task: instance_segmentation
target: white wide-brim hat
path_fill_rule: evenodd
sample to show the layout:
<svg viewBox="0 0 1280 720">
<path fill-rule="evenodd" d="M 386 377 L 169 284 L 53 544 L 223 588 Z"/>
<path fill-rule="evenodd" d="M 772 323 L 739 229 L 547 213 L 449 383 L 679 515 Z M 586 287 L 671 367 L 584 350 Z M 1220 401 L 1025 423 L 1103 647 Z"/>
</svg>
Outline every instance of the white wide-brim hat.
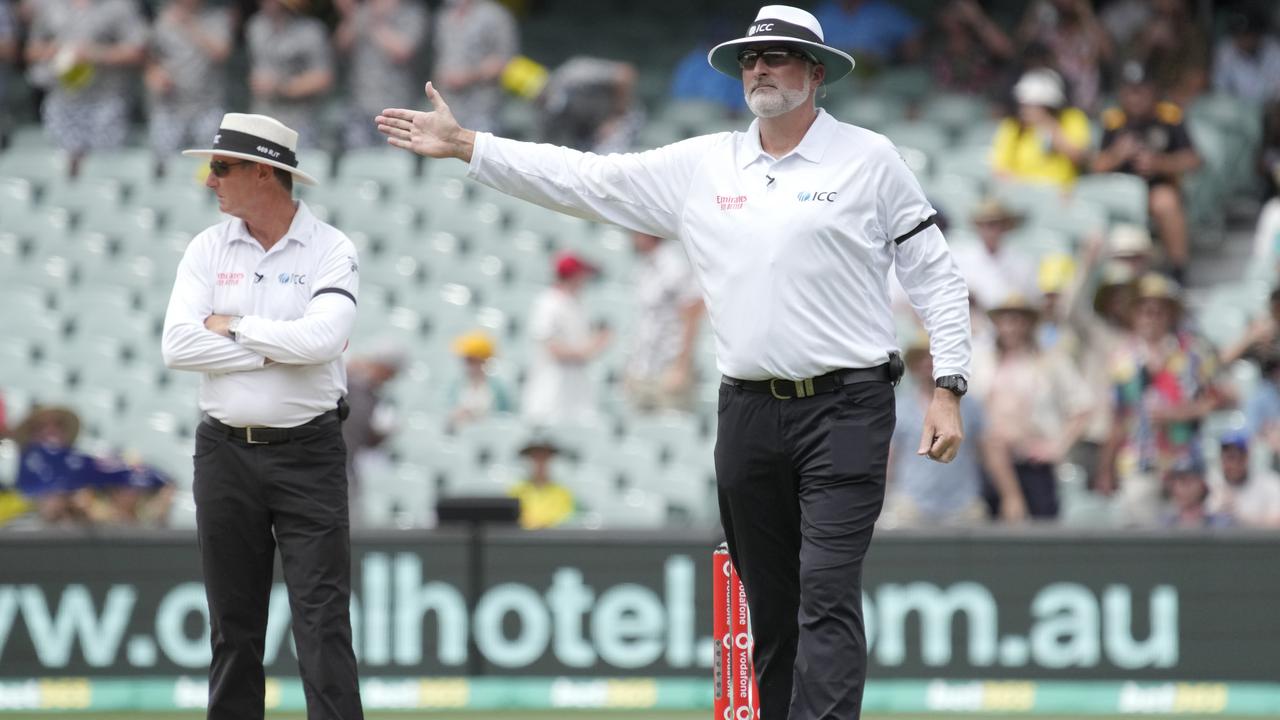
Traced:
<svg viewBox="0 0 1280 720">
<path fill-rule="evenodd" d="M 1018 80 L 1013 89 L 1014 98 L 1020 104 L 1056 108 L 1062 108 L 1066 103 L 1066 97 L 1061 76 L 1055 71 L 1044 68 L 1039 68 L 1028 71 Z"/>
<path fill-rule="evenodd" d="M 218 132 L 213 138 L 212 149 L 189 149 L 182 152 L 183 156 L 223 156 L 237 158 L 268 165 L 290 172 L 299 182 L 309 185 L 318 185 L 316 179 L 298 168 L 297 149 L 298 133 L 277 120 L 264 115 L 233 113 L 226 113 L 222 119 Z"/>
<path fill-rule="evenodd" d="M 825 44 L 823 32 L 818 20 L 811 13 L 795 7 L 782 5 L 768 5 L 761 8 L 755 20 L 747 29 L 744 37 L 720 43 L 708 53 L 708 61 L 713 68 L 726 75 L 740 79 L 742 72 L 737 59 L 738 54 L 746 45 L 774 44 L 788 46 L 811 55 L 817 62 L 826 68 L 825 82 L 831 83 L 844 77 L 853 69 L 855 62 L 850 55 Z"/>
</svg>

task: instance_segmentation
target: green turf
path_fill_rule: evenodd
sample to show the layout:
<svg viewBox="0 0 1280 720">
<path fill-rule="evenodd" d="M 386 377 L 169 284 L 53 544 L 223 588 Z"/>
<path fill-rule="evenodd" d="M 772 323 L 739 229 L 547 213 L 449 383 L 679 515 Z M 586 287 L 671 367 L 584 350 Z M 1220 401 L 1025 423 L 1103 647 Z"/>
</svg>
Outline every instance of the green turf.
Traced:
<svg viewBox="0 0 1280 720">
<path fill-rule="evenodd" d="M 367 713 L 364 720 L 548 720 L 552 718 L 570 720 L 710 720 L 710 711 L 687 712 L 655 711 L 550 710 L 497 712 L 483 711 L 416 711 Z M 966 713 L 938 714 L 903 713 L 890 715 L 864 715 L 863 720 L 1005 720 L 1016 718 L 1032 720 L 1149 720 L 1160 715 L 1042 715 L 1009 713 L 991 714 Z M 159 720 L 201 720 L 205 714 L 198 712 L 175 713 L 171 712 L 141 713 L 135 712 L 104 713 L 100 712 L 60 713 L 13 713 L 0 711 L 0 720 L 28 720 Z M 305 713 L 268 713 L 265 720 L 305 720 Z M 1177 720 L 1222 720 L 1223 715 L 1205 716 L 1176 714 Z M 1280 715 L 1258 716 L 1234 716 L 1251 720 L 1280 720 Z"/>
</svg>

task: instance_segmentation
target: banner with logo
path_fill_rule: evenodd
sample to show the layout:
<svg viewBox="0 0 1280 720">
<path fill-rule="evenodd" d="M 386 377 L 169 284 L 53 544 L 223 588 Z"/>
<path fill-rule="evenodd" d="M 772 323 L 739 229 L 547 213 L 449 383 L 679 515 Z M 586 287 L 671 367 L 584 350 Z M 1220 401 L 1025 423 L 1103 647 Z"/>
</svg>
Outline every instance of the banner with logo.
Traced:
<svg viewBox="0 0 1280 720">
<path fill-rule="evenodd" d="M 1257 535 L 910 535 L 883 533 L 875 541 L 865 569 L 864 602 L 873 678 L 964 681 L 1276 682 L 1279 663 L 1280 538 Z M 711 680 L 712 536 L 492 532 L 480 542 L 479 575 L 471 573 L 473 548 L 460 533 L 380 534 L 354 540 L 353 627 L 363 677 L 705 678 Z M 0 540 L 0 680 L 202 676 L 209 660 L 207 612 L 193 536 L 168 535 L 150 538 L 13 537 Z M 265 656 L 270 676 L 296 677 L 286 588 L 278 582 L 271 597 Z M 962 698 L 983 684 L 936 687 L 938 698 Z"/>
</svg>

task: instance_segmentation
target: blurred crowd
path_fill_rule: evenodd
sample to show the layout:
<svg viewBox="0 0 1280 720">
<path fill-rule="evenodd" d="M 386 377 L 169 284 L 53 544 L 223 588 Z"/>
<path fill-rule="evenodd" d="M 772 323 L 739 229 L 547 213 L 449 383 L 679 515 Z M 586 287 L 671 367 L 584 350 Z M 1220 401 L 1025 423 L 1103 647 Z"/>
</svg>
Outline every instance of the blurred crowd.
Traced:
<svg viewBox="0 0 1280 720">
<path fill-rule="evenodd" d="M 148 142 L 158 159 L 157 170 L 181 148 L 208 141 L 224 111 L 231 109 L 271 115 L 299 132 L 301 147 L 360 148 L 383 143 L 370 119 L 385 107 L 411 107 L 423 104 L 422 79 L 431 77 L 463 125 L 480 130 L 499 130 L 499 111 L 509 91 L 536 105 L 540 133 L 551 141 L 583 148 L 626 149 L 639 123 L 632 95 L 636 72 L 631 64 L 575 55 L 552 70 L 518 54 L 519 34 L 515 15 L 496 0 L 450 0 L 433 4 L 414 0 L 35 0 L 0 0 L 0 97 L 5 96 L 5 83 L 26 83 L 33 108 L 18 108 L 19 120 L 35 108 L 50 138 L 71 154 L 72 176 L 86 153 L 123 146 L 137 117 L 145 123 Z"/>
<path fill-rule="evenodd" d="M 1206 341 L 1188 302 L 1194 228 L 1188 220 L 1185 179 L 1205 162 L 1187 126 L 1187 111 L 1207 94 L 1232 98 L 1263 127 L 1254 164 L 1234 170 L 1255 176 L 1257 215 L 1253 256 L 1273 280 L 1280 246 L 1280 10 L 1266 2 L 1197 3 L 1184 0 L 1032 0 L 1008 17 L 1009 4 L 947 0 L 922 17 L 889 0 L 827 0 L 814 8 L 831 43 L 854 54 L 863 78 L 898 67 L 923 68 L 939 91 L 974 96 L 991 109 L 990 161 L 996 183 L 1041 188 L 1054 197 L 1069 197 L 1082 174 L 1136 175 L 1146 185 L 1148 224 L 1111 224 L 1070 251 L 1035 255 L 1013 239 L 1028 218 L 994 193 L 971 206 L 938 205 L 947 224 L 973 229 L 979 242 L 956 246 L 954 257 L 970 286 L 975 352 L 971 389 L 963 404 L 967 441 L 959 458 L 945 467 L 920 459 L 915 450 L 932 381 L 927 339 L 905 319 L 902 342 L 909 373 L 898 393 L 898 415 L 884 523 L 900 527 L 1060 519 L 1065 486 L 1074 488 L 1115 525 L 1213 527 L 1228 525 L 1280 527 L 1280 290 L 1242 336 L 1218 348 Z M 25 84 L 48 135 L 74 157 L 124 144 L 139 117 L 157 159 L 208 139 L 225 109 L 262 112 L 299 129 L 303 146 L 351 149 L 380 143 L 369 119 L 384 107 L 420 105 L 422 79 L 431 77 L 465 127 L 504 132 L 503 104 L 515 97 L 537 109 L 530 136 L 599 153 L 636 148 L 645 123 L 636 66 L 620 59 L 576 55 L 552 68 L 521 55 L 518 16 L 496 0 L 411 1 L 0 0 L 0 83 Z M 701 305 L 682 250 L 672 241 L 636 235 L 634 303 L 639 319 L 624 338 L 591 323 L 581 293 L 598 271 L 587 256 L 565 252 L 554 257 L 553 282 L 527 311 L 532 357 L 518 389 L 490 372 L 497 340 L 478 331 L 458 337 L 453 347 L 461 366 L 445 418 L 450 432 L 494 413 L 517 413 L 534 426 L 592 422 L 599 408 L 589 367 L 614 343 L 627 343 L 625 394 L 634 413 L 693 411 Z M 384 395 L 406 362 L 405 349 L 388 346 L 351 360 L 352 420 L 346 428 L 354 478 L 386 468 L 384 440 L 400 426 Z M 707 67 L 706 49 L 726 33 L 724 20 L 711 19 L 704 40 L 673 68 L 666 102 L 703 102 L 746 127 L 741 85 Z M 512 491 L 541 505 L 526 525 L 552 525 L 571 514 L 572 499 L 546 489 L 554 443 L 534 436 L 522 450 L 531 478 Z M 94 517 L 92 494 L 123 518 L 134 512 L 123 491 L 66 487 L 39 511 L 49 517 Z M 1237 367 L 1255 367 L 1247 388 L 1232 381 Z"/>
</svg>

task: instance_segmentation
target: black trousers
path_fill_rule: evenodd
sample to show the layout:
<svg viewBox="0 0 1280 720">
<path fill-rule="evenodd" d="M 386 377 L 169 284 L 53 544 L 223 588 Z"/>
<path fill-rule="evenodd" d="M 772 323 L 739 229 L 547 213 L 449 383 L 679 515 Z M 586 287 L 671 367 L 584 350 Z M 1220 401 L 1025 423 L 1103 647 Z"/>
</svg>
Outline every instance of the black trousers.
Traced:
<svg viewBox="0 0 1280 720">
<path fill-rule="evenodd" d="M 866 674 L 867 650 L 861 603 L 861 569 L 883 503 L 889 444 L 896 420 L 893 388 L 888 382 L 874 381 L 844 386 L 832 392 L 789 401 L 727 385 L 720 388 L 718 433 L 715 454 L 720 512 L 730 553 L 745 586 L 755 641 L 754 657 L 763 720 L 848 720 L 859 717 Z"/>
<path fill-rule="evenodd" d="M 194 493 L 197 509 L 197 532 L 211 622 L 212 657 L 209 690 L 208 720 L 250 720 L 264 718 L 264 645 L 275 552 L 278 545 L 292 613 L 292 627 L 310 720 L 359 720 L 362 716 L 349 613 L 351 574 L 345 446 L 336 420 L 307 436 L 272 445 L 248 444 L 207 423 L 200 423 L 196 440 Z"/>
</svg>

